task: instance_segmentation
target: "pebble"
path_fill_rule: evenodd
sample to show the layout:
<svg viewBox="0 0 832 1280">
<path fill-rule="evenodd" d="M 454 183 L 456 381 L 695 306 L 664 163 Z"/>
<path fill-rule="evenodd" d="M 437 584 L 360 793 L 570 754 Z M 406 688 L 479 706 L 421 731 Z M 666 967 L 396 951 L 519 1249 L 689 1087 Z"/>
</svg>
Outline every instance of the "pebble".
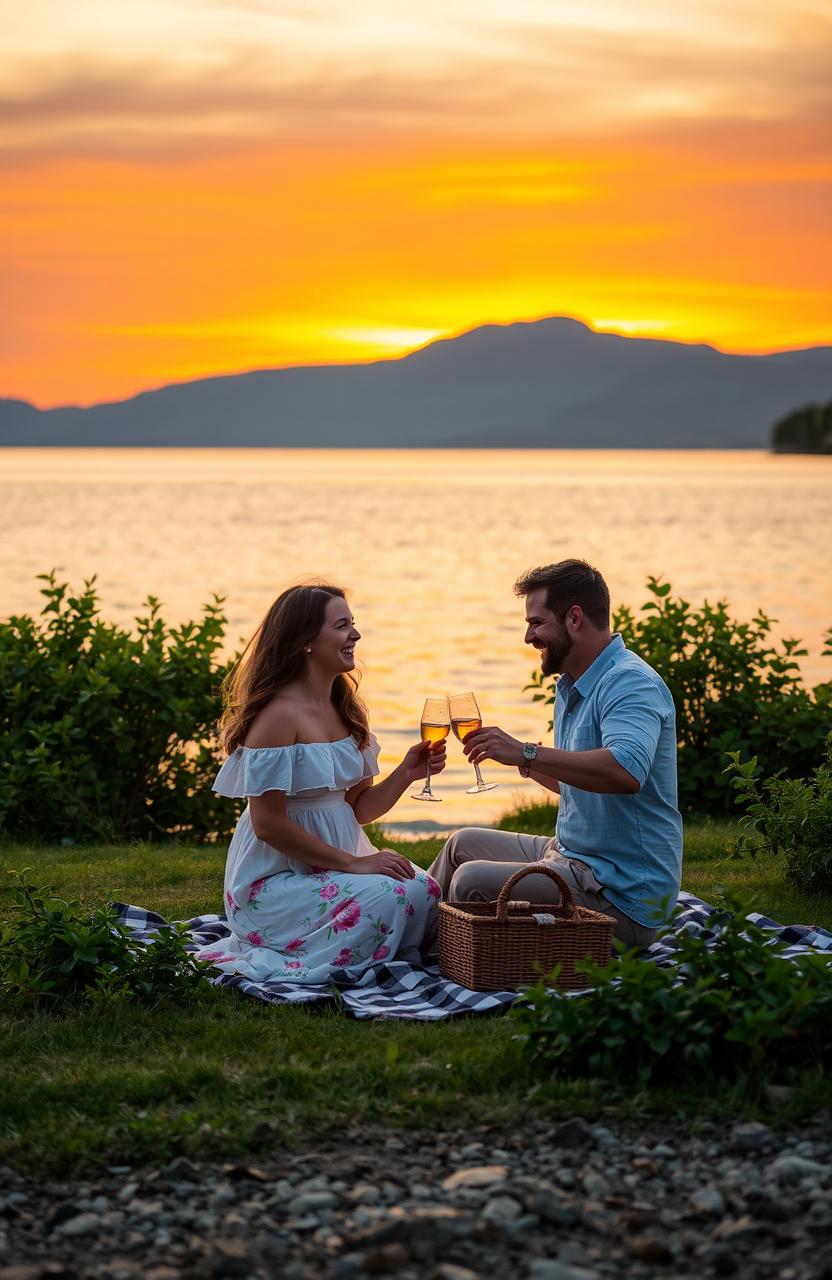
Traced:
<svg viewBox="0 0 832 1280">
<path fill-rule="evenodd" d="M 318 1213 L 322 1210 L 334 1207 L 338 1202 L 338 1197 L 330 1191 L 324 1190 L 311 1190 L 292 1199 L 288 1205 L 289 1213 L 296 1216 L 301 1216 Z"/>
<path fill-rule="evenodd" d="M 574 1206 L 566 1200 L 562 1194 L 552 1189 L 545 1188 L 531 1194 L 526 1201 L 528 1209 L 546 1222 L 557 1226 L 566 1227 L 573 1226 L 578 1220 L 578 1214 Z"/>
<path fill-rule="evenodd" d="M 349 1203 L 354 1204 L 376 1204 L 380 1202 L 381 1198 L 381 1192 L 377 1186 L 367 1183 L 360 1183 L 346 1192 L 346 1198 Z M 412 1192 L 416 1188 L 411 1188 Z"/>
<path fill-rule="evenodd" d="M 366 1130 L 310 1139 L 310 1148 L 294 1152 L 276 1144 L 261 1166 L 201 1163 L 181 1155 L 159 1170 L 115 1165 L 123 1173 L 43 1183 L 0 1168 L 0 1280 L 271 1280 L 368 1280 L 375 1275 L 403 1280 L 653 1280 L 708 1280 L 727 1275 L 742 1280 L 832 1280 L 832 1127 L 827 1113 L 785 1138 L 763 1125 L 700 1123 L 694 1135 L 689 1125 L 651 1124 L 647 1132 L 630 1131 L 622 1124 L 590 1125 L 581 1117 L 505 1132 L 484 1126 L 465 1132 L 429 1132 L 403 1140 L 389 1133 Z"/>
<path fill-rule="evenodd" d="M 772 1131 L 764 1124 L 756 1122 L 750 1122 L 735 1125 L 732 1132 L 732 1144 L 735 1150 L 741 1152 L 759 1151 L 775 1145 L 776 1139 Z"/>
<path fill-rule="evenodd" d="M 488 1202 L 482 1212 L 482 1217 L 485 1221 L 499 1225 L 512 1222 L 522 1214 L 522 1206 L 517 1200 L 510 1196 L 498 1196 Z"/>
<path fill-rule="evenodd" d="M 574 1148 L 584 1147 L 592 1142 L 593 1136 L 591 1127 L 584 1118 L 576 1117 L 557 1126 L 553 1136 L 555 1142 L 559 1147 Z"/>
<path fill-rule="evenodd" d="M 505 1181 L 508 1171 L 506 1165 L 491 1165 L 459 1170 L 443 1180 L 442 1187 L 446 1192 L 460 1188 L 474 1188 L 487 1187 Z"/>
<path fill-rule="evenodd" d="M 630 1251 L 635 1258 L 645 1262 L 662 1263 L 662 1264 L 671 1262 L 673 1257 L 672 1251 L 664 1240 L 658 1237 L 650 1235 L 632 1237 L 630 1244 Z"/>
<path fill-rule="evenodd" d="M 434 1274 L 434 1280 L 479 1280 L 478 1274 L 467 1267 L 461 1266 L 450 1263 L 440 1263 Z"/>
<path fill-rule="evenodd" d="M 768 1167 L 768 1173 L 780 1182 L 795 1182 L 807 1178 L 814 1181 L 829 1175 L 831 1167 L 799 1155 L 785 1154 L 776 1158 Z"/>
<path fill-rule="evenodd" d="M 75 1237 L 95 1232 L 99 1229 L 100 1221 L 99 1215 L 91 1213 L 81 1213 L 62 1222 L 56 1227 L 55 1231 L 65 1237 Z"/>
<path fill-rule="evenodd" d="M 609 1185 L 606 1179 L 594 1171 L 590 1171 L 583 1176 L 583 1186 L 586 1193 L 589 1197 L 599 1198 L 607 1194 L 609 1190 Z"/>
<path fill-rule="evenodd" d="M 720 1217 L 724 1215 L 726 1207 L 724 1197 L 717 1187 L 711 1186 L 706 1186 L 697 1189 L 691 1196 L 690 1203 L 694 1211 L 698 1213 Z"/>
<path fill-rule="evenodd" d="M 594 1280 L 598 1273 L 593 1270 L 575 1267 L 559 1260 L 541 1259 L 536 1259 L 531 1262 L 529 1272 L 529 1280 Z"/>
</svg>

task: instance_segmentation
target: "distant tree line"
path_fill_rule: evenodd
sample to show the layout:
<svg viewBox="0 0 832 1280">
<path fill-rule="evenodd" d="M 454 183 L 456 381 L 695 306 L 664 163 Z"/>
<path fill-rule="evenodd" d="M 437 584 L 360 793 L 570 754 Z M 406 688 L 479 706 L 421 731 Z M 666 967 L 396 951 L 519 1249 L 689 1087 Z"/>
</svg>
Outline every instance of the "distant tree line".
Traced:
<svg viewBox="0 0 832 1280">
<path fill-rule="evenodd" d="M 832 454 L 832 401 L 822 405 L 809 405 L 793 412 L 776 422 L 772 429 L 772 446 L 774 451 L 782 453 L 790 452 Z"/>
</svg>

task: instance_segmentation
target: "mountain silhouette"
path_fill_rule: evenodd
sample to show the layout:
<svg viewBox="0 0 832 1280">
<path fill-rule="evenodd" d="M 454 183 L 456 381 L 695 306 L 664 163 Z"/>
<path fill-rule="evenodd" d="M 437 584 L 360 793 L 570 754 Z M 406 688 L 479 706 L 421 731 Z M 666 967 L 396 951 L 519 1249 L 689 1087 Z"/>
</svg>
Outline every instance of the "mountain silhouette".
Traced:
<svg viewBox="0 0 832 1280">
<path fill-rule="evenodd" d="M 832 398 L 832 346 L 760 356 L 726 355 L 709 346 L 597 333 L 577 320 L 555 317 L 533 322 L 482 326 L 454 338 L 439 340 L 407 356 L 367 364 L 276 369 L 202 379 L 146 392 L 119 402 L 41 410 L 21 400 L 0 400 L 0 445 L 107 446 L 553 447 L 762 448 L 769 446 L 771 423 L 796 407 Z"/>
</svg>

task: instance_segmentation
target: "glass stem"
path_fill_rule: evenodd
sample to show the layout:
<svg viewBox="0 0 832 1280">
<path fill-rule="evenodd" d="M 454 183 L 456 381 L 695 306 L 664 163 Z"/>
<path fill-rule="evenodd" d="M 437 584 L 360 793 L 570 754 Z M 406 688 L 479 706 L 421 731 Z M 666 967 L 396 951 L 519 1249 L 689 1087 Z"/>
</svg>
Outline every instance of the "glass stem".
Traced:
<svg viewBox="0 0 832 1280">
<path fill-rule="evenodd" d="M 480 771 L 479 764 L 475 762 L 474 766 L 477 785 L 482 788 L 485 784 L 482 776 Z"/>
<path fill-rule="evenodd" d="M 432 792 L 430 782 L 430 747 L 428 750 L 426 757 L 426 772 L 423 790 L 423 794 L 431 796 Z"/>
</svg>

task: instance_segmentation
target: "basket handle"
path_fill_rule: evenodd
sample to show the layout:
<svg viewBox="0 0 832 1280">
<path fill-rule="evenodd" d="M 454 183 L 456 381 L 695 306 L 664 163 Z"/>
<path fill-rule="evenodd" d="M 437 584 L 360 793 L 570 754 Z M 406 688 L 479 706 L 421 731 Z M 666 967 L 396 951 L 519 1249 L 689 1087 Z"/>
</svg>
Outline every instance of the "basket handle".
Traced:
<svg viewBox="0 0 832 1280">
<path fill-rule="evenodd" d="M 520 869 L 507 880 L 500 891 L 496 903 L 496 922 L 505 923 L 508 914 L 509 896 L 514 885 L 528 875 L 546 875 L 556 883 L 561 892 L 561 905 L 564 909 L 568 918 L 573 918 L 576 914 L 576 906 L 574 896 L 570 887 L 560 875 L 549 866 L 539 862 Z"/>
</svg>

